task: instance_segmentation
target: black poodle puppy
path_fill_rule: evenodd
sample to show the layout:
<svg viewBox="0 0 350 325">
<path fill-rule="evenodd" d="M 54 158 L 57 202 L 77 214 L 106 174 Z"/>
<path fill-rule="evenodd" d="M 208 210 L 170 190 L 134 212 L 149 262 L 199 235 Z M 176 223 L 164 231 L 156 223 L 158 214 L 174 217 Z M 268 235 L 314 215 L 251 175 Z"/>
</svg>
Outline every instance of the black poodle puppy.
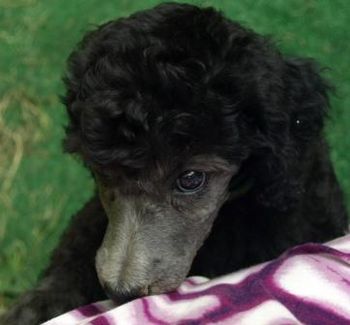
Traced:
<svg viewBox="0 0 350 325">
<path fill-rule="evenodd" d="M 67 91 L 65 99 L 69 117 L 65 147 L 68 152 L 77 154 L 91 171 L 97 186 L 97 193 L 73 219 L 38 287 L 22 297 L 17 305 L 4 318 L 8 324 L 34 324 L 81 305 L 105 298 L 105 294 L 120 303 L 142 295 L 155 294 L 173 290 L 190 274 L 214 277 L 254 264 L 274 258 L 289 247 L 308 241 L 322 242 L 344 234 L 347 222 L 341 191 L 335 176 L 323 134 L 324 119 L 328 112 L 327 83 L 320 77 L 318 67 L 310 60 L 285 58 L 268 39 L 225 18 L 214 9 L 182 4 L 165 4 L 103 25 L 87 35 L 70 57 L 66 83 Z"/>
</svg>

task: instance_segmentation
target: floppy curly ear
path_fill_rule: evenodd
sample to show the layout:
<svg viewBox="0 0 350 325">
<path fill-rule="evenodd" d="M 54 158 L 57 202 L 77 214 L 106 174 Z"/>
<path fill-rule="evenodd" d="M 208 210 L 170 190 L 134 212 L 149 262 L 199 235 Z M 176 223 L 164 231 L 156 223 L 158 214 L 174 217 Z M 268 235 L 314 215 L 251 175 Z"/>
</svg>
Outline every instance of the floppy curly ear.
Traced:
<svg viewBox="0 0 350 325">
<path fill-rule="evenodd" d="M 318 137 L 323 128 L 325 118 L 328 112 L 329 105 L 328 92 L 332 88 L 328 82 L 322 77 L 320 68 L 315 61 L 308 59 L 290 59 L 286 61 L 286 70 L 284 79 L 287 99 L 289 105 L 291 121 L 291 135 L 297 138 L 308 142 Z"/>
<path fill-rule="evenodd" d="M 277 78 L 283 83 L 274 93 L 260 94 L 265 97 L 264 103 L 270 103 L 266 96 L 280 97 L 275 106 L 265 107 L 265 129 L 262 133 L 257 150 L 259 157 L 251 157 L 259 162 L 254 164 L 255 191 L 260 204 L 282 211 L 288 210 L 297 204 L 305 191 L 305 176 L 311 168 L 312 162 L 319 146 L 323 144 L 322 131 L 329 104 L 327 92 L 330 88 L 328 84 L 320 75 L 320 70 L 314 61 L 305 59 L 286 59 L 282 71 L 282 77 Z"/>
</svg>

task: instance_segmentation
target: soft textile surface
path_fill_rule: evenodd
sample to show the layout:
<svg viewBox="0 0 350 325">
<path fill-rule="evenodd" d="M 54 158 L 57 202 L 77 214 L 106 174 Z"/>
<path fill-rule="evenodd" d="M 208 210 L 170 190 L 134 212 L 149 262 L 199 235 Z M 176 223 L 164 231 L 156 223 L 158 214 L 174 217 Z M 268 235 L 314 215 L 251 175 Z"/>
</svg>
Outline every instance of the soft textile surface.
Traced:
<svg viewBox="0 0 350 325">
<path fill-rule="evenodd" d="M 297 324 L 333 324 L 337 325 L 350 324 L 350 234 L 324 245 L 318 244 L 305 244 L 291 249 L 275 260 L 218 278 L 211 280 L 201 277 L 190 277 L 181 285 L 177 291 L 166 294 L 141 298 L 116 308 L 110 301 L 100 302 L 79 308 L 45 323 L 46 325 L 67 324 L 97 324 L 101 325 L 116 324 L 214 324 L 284 325 Z"/>
</svg>

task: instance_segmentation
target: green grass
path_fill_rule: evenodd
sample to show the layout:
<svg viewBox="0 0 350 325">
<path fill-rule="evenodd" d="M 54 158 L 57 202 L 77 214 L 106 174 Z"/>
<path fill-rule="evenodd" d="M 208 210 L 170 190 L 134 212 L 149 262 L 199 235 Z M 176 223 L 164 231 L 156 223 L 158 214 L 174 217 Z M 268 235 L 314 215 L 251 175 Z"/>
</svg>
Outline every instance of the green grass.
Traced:
<svg viewBox="0 0 350 325">
<path fill-rule="evenodd" d="M 64 93 L 60 78 L 64 70 L 66 57 L 85 31 L 102 22 L 152 6 L 159 2 L 154 0 L 134 1 L 128 0 L 0 0 L 0 218 L 0 309 L 7 305 L 12 298 L 20 292 L 33 286 L 39 273 L 47 262 L 49 254 L 70 217 L 92 193 L 93 185 L 87 173 L 75 160 L 61 153 L 61 142 L 66 119 L 64 110 L 58 99 L 58 95 Z M 213 5 L 222 10 L 230 17 L 247 25 L 259 32 L 273 36 L 285 53 L 314 57 L 323 65 L 333 68 L 328 74 L 338 90 L 337 97 L 331 98 L 334 108 L 327 132 L 332 148 L 332 156 L 337 173 L 346 193 L 346 200 L 350 203 L 350 138 L 347 133 L 350 123 L 350 80 L 349 57 L 350 51 L 350 37 L 348 33 L 348 26 L 350 19 L 350 2 L 345 0 L 218 0 L 214 1 L 187 1 L 194 4 Z"/>
</svg>

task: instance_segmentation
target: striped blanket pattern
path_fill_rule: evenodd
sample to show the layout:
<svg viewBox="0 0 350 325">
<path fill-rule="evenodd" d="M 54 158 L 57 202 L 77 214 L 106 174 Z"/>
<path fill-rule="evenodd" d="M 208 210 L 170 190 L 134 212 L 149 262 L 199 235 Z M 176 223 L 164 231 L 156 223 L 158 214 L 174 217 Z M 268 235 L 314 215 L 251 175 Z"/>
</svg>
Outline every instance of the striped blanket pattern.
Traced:
<svg viewBox="0 0 350 325">
<path fill-rule="evenodd" d="M 171 324 L 196 325 L 194 324 L 285 325 L 300 324 L 335 325 L 350 324 L 350 234 L 323 245 L 310 243 L 292 248 L 275 260 L 211 280 L 201 277 L 191 277 L 185 280 L 177 290 L 166 294 L 144 297 L 120 306 L 116 306 L 110 301 L 99 302 L 79 308 L 46 322 L 45 325 L 75 325 L 91 324 L 98 325 L 125 324 L 129 325 L 140 324 L 157 324 L 162 325 Z"/>
</svg>

